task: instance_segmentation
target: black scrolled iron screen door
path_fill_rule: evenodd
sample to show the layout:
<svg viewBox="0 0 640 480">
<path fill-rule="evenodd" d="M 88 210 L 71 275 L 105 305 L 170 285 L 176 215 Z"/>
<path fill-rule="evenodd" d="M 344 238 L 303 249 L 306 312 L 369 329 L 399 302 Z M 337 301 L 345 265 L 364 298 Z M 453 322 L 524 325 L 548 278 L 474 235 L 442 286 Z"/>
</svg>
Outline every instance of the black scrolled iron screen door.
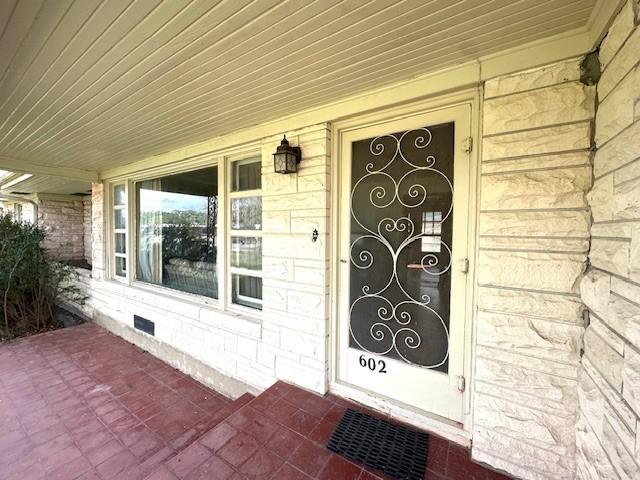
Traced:
<svg viewBox="0 0 640 480">
<path fill-rule="evenodd" d="M 410 365 L 448 373 L 452 254 L 455 127 L 452 122 L 358 140 L 352 143 L 350 227 L 349 347 L 400 361 Z"/>
<path fill-rule="evenodd" d="M 407 406 L 459 422 L 463 420 L 466 319 L 468 315 L 468 278 L 465 272 L 469 248 L 470 154 L 467 147 L 471 129 L 471 104 L 460 104 L 422 113 L 363 124 L 345 122 L 343 131 L 338 125 L 340 161 L 340 261 L 339 266 L 336 382 L 348 389 L 366 403 Z"/>
</svg>

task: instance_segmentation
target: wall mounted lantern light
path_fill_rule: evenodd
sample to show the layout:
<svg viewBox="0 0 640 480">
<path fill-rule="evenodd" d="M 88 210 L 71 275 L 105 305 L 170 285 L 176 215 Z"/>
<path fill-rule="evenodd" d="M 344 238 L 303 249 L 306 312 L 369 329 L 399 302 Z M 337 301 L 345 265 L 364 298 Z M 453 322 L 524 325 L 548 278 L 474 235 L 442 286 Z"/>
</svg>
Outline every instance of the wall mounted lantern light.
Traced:
<svg viewBox="0 0 640 480">
<path fill-rule="evenodd" d="M 276 173 L 286 174 L 291 173 L 297 173 L 298 164 L 301 160 L 301 151 L 299 147 L 294 147 L 290 146 L 285 135 L 273 156 L 274 158 L 274 169 Z"/>
</svg>

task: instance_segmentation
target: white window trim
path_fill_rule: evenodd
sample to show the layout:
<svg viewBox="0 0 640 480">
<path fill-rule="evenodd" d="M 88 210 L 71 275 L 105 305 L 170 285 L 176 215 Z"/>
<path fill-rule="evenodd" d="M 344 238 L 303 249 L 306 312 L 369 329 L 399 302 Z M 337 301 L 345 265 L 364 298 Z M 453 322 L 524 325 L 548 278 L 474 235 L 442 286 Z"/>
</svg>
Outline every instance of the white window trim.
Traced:
<svg viewBox="0 0 640 480">
<path fill-rule="evenodd" d="M 108 279 L 179 301 L 187 301 L 197 303 L 206 308 L 228 314 L 250 322 L 261 322 L 263 311 L 231 303 L 230 240 L 233 231 L 230 227 L 230 199 L 235 197 L 262 196 L 262 190 L 250 190 L 239 192 L 231 192 L 231 163 L 245 159 L 250 162 L 258 158 L 263 159 L 259 145 L 252 145 L 243 150 L 233 149 L 233 155 L 218 154 L 200 157 L 196 159 L 177 162 L 173 165 L 148 168 L 140 172 L 110 179 L 105 184 L 105 213 L 107 217 L 105 247 L 108 268 L 107 275 Z M 218 299 L 182 291 L 136 279 L 137 267 L 137 213 L 136 184 L 143 181 L 206 168 L 218 166 L 218 175 L 219 195 L 217 267 L 218 281 Z M 126 214 L 126 224 L 127 254 L 115 254 L 114 201 L 113 191 L 114 187 L 122 184 L 126 186 L 127 197 Z M 115 256 L 124 256 L 127 260 L 127 278 L 115 276 Z M 251 271 L 250 275 L 262 277 L 262 271 Z M 262 231 L 251 231 L 250 236 L 262 236 Z"/>
<path fill-rule="evenodd" d="M 13 214 L 16 221 L 21 222 L 22 222 L 23 216 L 23 205 L 20 203 L 14 203 L 13 208 Z"/>
<path fill-rule="evenodd" d="M 225 212 L 227 216 L 225 227 L 227 234 L 225 237 L 228 245 L 225 251 L 225 265 L 226 269 L 225 276 L 225 283 L 227 286 L 227 293 L 225 298 L 228 311 L 237 312 L 241 314 L 260 316 L 262 311 L 263 299 L 259 299 L 238 295 L 238 299 L 243 299 L 260 305 L 261 309 L 250 308 L 233 302 L 232 295 L 232 276 L 235 274 L 249 276 L 262 279 L 263 277 L 262 270 L 254 270 L 238 267 L 231 267 L 231 237 L 235 236 L 254 237 L 262 238 L 262 225 L 260 230 L 237 230 L 231 228 L 231 217 L 230 212 L 231 200 L 237 198 L 259 197 L 263 199 L 262 188 L 258 189 L 247 190 L 232 192 L 232 174 L 230 166 L 234 163 L 241 164 L 247 164 L 254 163 L 259 157 L 260 161 L 261 174 L 262 176 L 262 157 L 261 153 L 257 152 L 255 154 L 229 157 L 225 157 L 225 163 L 229 171 L 225 184 L 227 191 L 228 204 L 225 208 Z"/>
<path fill-rule="evenodd" d="M 130 257 L 131 247 L 129 231 L 130 233 L 130 193 L 129 182 L 125 180 L 121 180 L 108 184 L 105 190 L 106 209 L 108 217 L 108 232 L 106 242 L 108 261 L 105 265 L 108 265 L 108 276 L 115 281 L 128 284 L 131 276 L 131 265 Z M 115 187 L 124 185 L 125 191 L 126 205 L 115 205 Z M 125 253 L 119 253 L 115 252 L 115 234 L 120 233 L 125 234 Z M 120 229 L 115 228 L 115 213 L 118 209 L 124 211 L 125 219 L 125 229 Z M 126 263 L 126 276 L 122 276 L 116 275 L 116 258 L 124 258 Z"/>
<path fill-rule="evenodd" d="M 154 292 L 159 295 L 171 297 L 180 300 L 192 301 L 217 310 L 224 311 L 224 303 L 220 301 L 221 295 L 220 277 L 218 281 L 218 298 L 211 297 L 183 291 L 141 280 L 137 278 L 138 214 L 137 210 L 138 206 L 136 195 L 136 184 L 145 181 L 197 170 L 214 167 L 218 167 L 218 182 L 220 182 L 221 165 L 225 162 L 223 158 L 210 157 L 208 163 L 200 163 L 196 166 L 182 165 L 173 169 L 162 168 L 160 172 L 152 168 L 143 174 L 130 177 L 131 191 L 131 209 L 135 209 L 130 216 L 130 227 L 132 243 L 130 257 L 135 267 L 135 272 L 131 277 L 130 285 Z M 221 273 L 220 268 L 220 247 L 216 258 L 219 277 Z M 217 236 L 219 241 L 221 236 L 219 216 Z M 222 197 L 219 190 L 219 211 Z"/>
</svg>

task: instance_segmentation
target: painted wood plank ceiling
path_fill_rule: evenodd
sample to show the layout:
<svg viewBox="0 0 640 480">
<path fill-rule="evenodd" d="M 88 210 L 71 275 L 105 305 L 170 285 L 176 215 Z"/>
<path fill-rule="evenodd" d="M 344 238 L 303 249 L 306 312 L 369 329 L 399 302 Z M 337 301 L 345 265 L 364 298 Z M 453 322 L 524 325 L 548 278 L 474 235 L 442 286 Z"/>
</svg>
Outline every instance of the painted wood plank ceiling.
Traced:
<svg viewBox="0 0 640 480">
<path fill-rule="evenodd" d="M 34 175 L 7 187 L 1 185 L 9 183 L 0 178 L 0 196 L 4 193 L 21 195 L 20 194 L 42 193 L 50 194 L 52 193 L 66 195 L 74 195 L 86 194 L 91 191 L 91 183 L 86 181 L 70 179 L 61 177 L 56 177 L 41 175 Z M 82 201 L 82 196 L 78 198 Z"/>
<path fill-rule="evenodd" d="M 392 83 L 586 25 L 596 0 L 201 0 L 1 0 L 0 5 L 0 155 L 29 162 L 100 171 L 199 142 Z"/>
</svg>

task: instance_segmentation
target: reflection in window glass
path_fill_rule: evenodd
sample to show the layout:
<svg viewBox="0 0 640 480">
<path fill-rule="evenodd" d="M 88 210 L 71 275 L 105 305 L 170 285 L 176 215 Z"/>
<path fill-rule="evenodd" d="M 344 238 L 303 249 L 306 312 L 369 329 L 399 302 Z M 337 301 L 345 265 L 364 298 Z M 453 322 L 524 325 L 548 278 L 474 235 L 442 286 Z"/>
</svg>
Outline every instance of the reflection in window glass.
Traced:
<svg viewBox="0 0 640 480">
<path fill-rule="evenodd" d="M 120 229 L 124 230 L 126 227 L 126 217 L 125 210 L 123 209 L 118 209 L 114 211 L 115 219 L 115 229 Z"/>
<path fill-rule="evenodd" d="M 261 270 L 262 266 L 262 239 L 259 237 L 232 237 L 231 248 L 231 265 L 234 267 L 256 270 Z"/>
<path fill-rule="evenodd" d="M 262 206 L 261 197 L 243 197 L 241 198 L 235 198 L 231 200 L 231 228 L 235 230 L 260 230 L 262 221 Z"/>
<path fill-rule="evenodd" d="M 236 304 L 251 308 L 260 309 L 262 308 L 262 278 L 236 274 L 232 274 L 232 301 Z"/>
<path fill-rule="evenodd" d="M 429 236 L 421 237 L 421 251 L 425 253 L 437 253 L 441 252 L 441 236 L 440 236 L 442 228 L 442 212 L 424 211 L 422 214 L 422 233 Z"/>
<path fill-rule="evenodd" d="M 441 246 L 440 235 L 435 237 L 421 237 L 421 251 L 425 253 L 439 253 L 441 250 Z"/>
<path fill-rule="evenodd" d="M 236 192 L 261 189 L 261 160 L 259 157 L 256 159 L 252 159 L 237 161 L 232 163 L 232 176 L 231 187 L 232 192 Z"/>
<path fill-rule="evenodd" d="M 216 261 L 218 244 L 217 237 L 218 193 L 217 166 L 203 169 L 140 182 L 136 185 L 138 214 L 137 279 L 191 293 L 216 298 L 218 294 Z"/>
<path fill-rule="evenodd" d="M 126 235 L 123 233 L 116 233 L 115 236 L 115 252 L 118 253 L 122 253 L 122 254 L 126 253 Z"/>
<path fill-rule="evenodd" d="M 115 274 L 120 277 L 126 277 L 126 259 L 122 257 L 116 257 L 115 260 Z"/>
<path fill-rule="evenodd" d="M 125 185 L 118 185 L 114 187 L 114 205 L 118 206 L 122 206 L 126 205 L 126 190 Z"/>
</svg>

